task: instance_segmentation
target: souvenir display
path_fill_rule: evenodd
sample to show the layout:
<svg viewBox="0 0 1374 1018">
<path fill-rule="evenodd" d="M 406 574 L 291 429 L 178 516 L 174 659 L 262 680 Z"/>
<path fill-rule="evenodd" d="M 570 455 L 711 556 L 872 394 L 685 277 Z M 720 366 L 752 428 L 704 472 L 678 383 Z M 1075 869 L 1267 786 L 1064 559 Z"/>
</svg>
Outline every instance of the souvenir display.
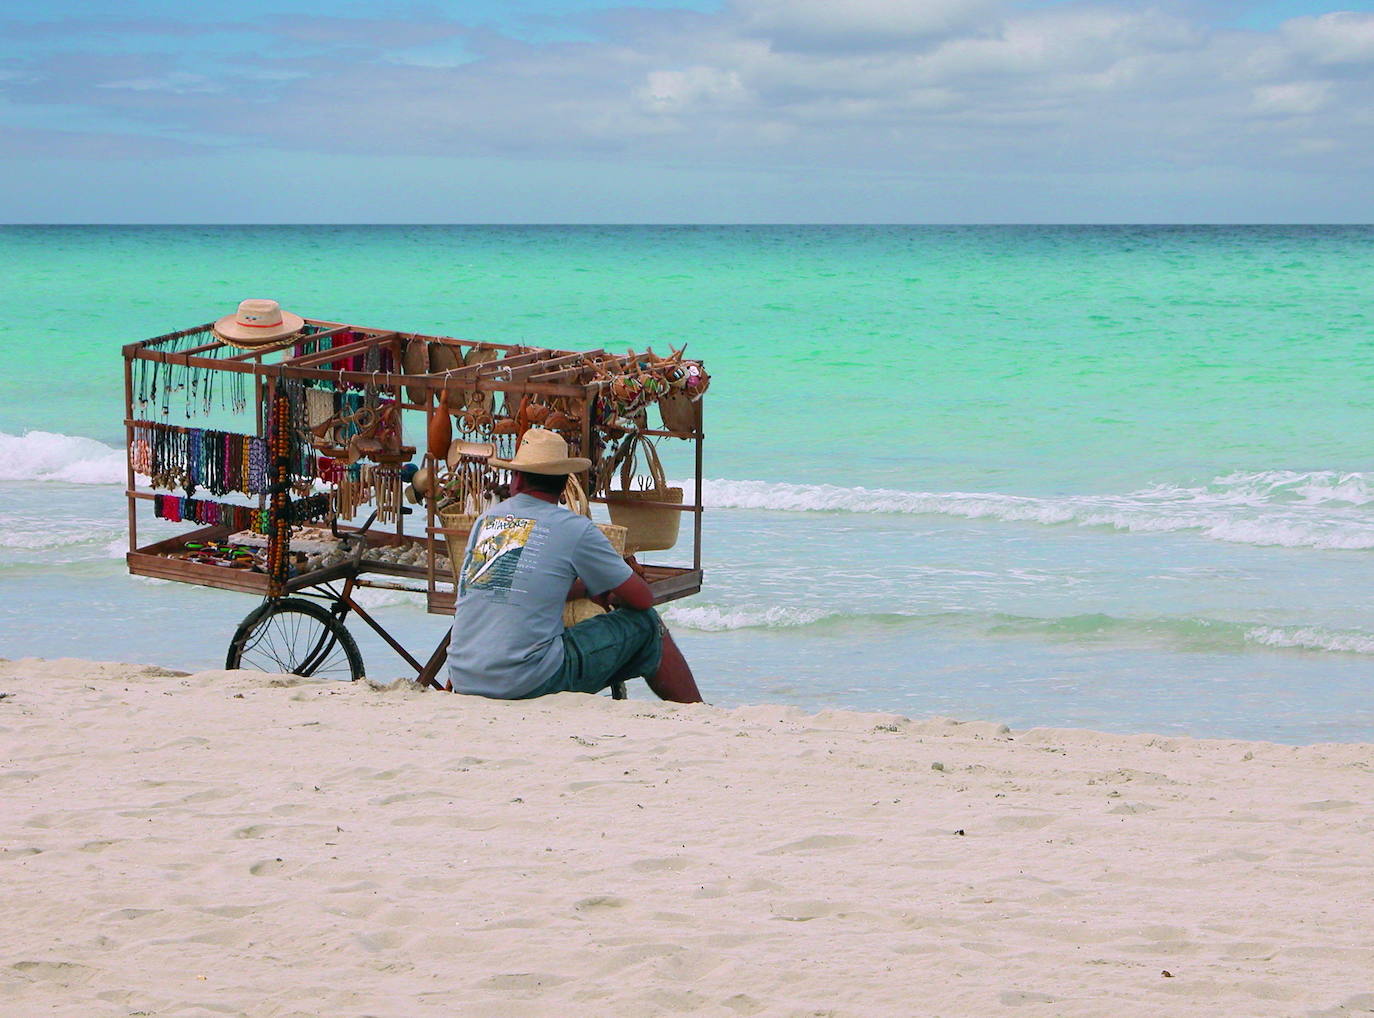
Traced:
<svg viewBox="0 0 1374 1018">
<path fill-rule="evenodd" d="M 452 613 L 456 577 L 474 521 L 509 495 L 512 462 L 530 429 L 552 431 L 567 443 L 571 474 L 565 495 L 570 509 L 598 519 L 600 529 L 649 585 L 659 603 L 701 590 L 702 399 L 711 382 L 703 364 L 675 348 L 668 353 L 559 350 L 404 333 L 302 317 L 269 300 L 250 299 L 210 323 L 125 346 L 130 566 L 133 573 L 257 594 L 264 601 L 242 621 L 230 642 L 226 666 L 360 677 L 361 657 L 343 622 L 352 618 L 375 629 L 425 682 L 433 682 L 443 662 L 442 645 L 424 661 L 411 656 L 354 597 L 360 587 L 413 592 L 435 613 Z M 691 547 L 673 564 L 640 563 L 634 556 L 674 550 L 687 529 Z M 140 505 L 148 501 L 162 533 L 148 544 L 138 540 Z M 596 611 L 590 602 L 575 604 L 564 617 L 568 625 Z M 691 485 L 668 484 L 661 453 Z"/>
</svg>

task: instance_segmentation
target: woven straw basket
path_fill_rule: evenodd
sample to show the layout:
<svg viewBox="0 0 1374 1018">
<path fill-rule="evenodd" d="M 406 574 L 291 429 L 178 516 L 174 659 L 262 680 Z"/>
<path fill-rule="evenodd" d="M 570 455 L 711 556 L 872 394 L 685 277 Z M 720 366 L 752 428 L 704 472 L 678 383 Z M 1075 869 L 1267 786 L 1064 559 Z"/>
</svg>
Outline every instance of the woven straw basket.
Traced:
<svg viewBox="0 0 1374 1018">
<path fill-rule="evenodd" d="M 566 603 L 563 616 L 563 625 L 567 628 L 603 613 L 603 609 L 589 598 L 581 598 Z M 568 478 L 565 496 L 569 509 L 578 514 L 590 517 L 590 502 L 576 475 L 572 474 Z M 623 526 L 612 524 L 597 524 L 598 529 L 605 535 L 618 554 L 625 554 L 627 531 Z"/>
<path fill-rule="evenodd" d="M 461 570 L 467 542 L 471 529 L 477 518 L 477 514 L 453 510 L 441 510 L 439 515 L 443 528 L 449 532 L 445 534 L 449 552 L 449 559 L 455 579 Z"/>
<path fill-rule="evenodd" d="M 641 439 L 648 476 L 644 489 L 632 489 L 632 457 L 627 457 L 621 466 L 620 489 L 607 491 L 606 499 L 612 521 L 626 528 L 626 553 L 633 554 L 643 551 L 667 550 L 677 543 L 682 512 L 664 505 L 642 504 L 649 503 L 683 504 L 684 493 L 682 487 L 668 487 L 661 462 L 652 443 Z"/>
</svg>

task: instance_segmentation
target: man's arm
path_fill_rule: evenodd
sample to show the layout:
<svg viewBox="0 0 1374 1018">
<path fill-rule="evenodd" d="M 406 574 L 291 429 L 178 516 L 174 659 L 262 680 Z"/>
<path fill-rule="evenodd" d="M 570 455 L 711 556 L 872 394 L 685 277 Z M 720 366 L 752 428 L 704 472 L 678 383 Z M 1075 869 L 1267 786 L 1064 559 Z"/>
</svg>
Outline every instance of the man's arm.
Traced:
<svg viewBox="0 0 1374 1018">
<path fill-rule="evenodd" d="M 645 581 L 636 574 L 632 574 L 626 581 L 615 588 L 595 596 L 589 594 L 587 588 L 581 579 L 574 579 L 570 587 L 567 597 L 569 601 L 584 598 L 589 598 L 609 611 L 613 601 L 641 611 L 654 605 L 653 593 Z"/>
<path fill-rule="evenodd" d="M 654 595 L 647 583 L 639 575 L 633 574 L 623 583 L 594 600 L 608 608 L 617 602 L 637 610 L 645 610 L 654 606 Z"/>
</svg>

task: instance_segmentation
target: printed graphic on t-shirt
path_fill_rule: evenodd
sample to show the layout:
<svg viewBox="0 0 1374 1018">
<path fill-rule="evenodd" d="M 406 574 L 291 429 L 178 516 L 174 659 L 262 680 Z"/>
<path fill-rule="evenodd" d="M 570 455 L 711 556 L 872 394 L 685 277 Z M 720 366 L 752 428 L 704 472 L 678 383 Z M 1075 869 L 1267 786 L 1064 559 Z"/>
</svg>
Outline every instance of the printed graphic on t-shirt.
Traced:
<svg viewBox="0 0 1374 1018">
<path fill-rule="evenodd" d="M 460 593 L 465 593 L 472 588 L 504 593 L 512 589 L 517 568 L 534 532 L 536 523 L 534 519 L 508 515 L 497 517 L 485 517 L 481 519 L 477 535 L 470 545 L 463 564 Z"/>
</svg>

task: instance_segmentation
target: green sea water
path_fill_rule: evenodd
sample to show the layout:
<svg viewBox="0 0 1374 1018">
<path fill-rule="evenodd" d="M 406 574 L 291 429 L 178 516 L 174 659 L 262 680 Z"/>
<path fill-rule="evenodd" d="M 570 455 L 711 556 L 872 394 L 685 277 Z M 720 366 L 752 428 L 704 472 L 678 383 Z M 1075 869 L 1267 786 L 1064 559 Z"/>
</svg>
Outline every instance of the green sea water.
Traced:
<svg viewBox="0 0 1374 1018">
<path fill-rule="evenodd" d="M 127 579 L 110 551 L 122 526 L 117 445 L 121 439 L 121 344 L 227 315 L 244 296 L 271 296 L 303 315 L 404 330 L 572 349 L 687 346 L 713 373 L 707 404 L 707 590 L 672 611 L 722 702 L 777 700 L 1136 730 L 1142 727 L 1293 739 L 1374 737 L 1368 675 L 1374 662 L 1374 450 L 1373 227 L 280 227 L 12 227 L 0 229 L 0 351 L 0 584 L 24 586 L 32 603 L 0 612 L 0 651 L 119 656 L 121 603 L 146 631 L 172 593 Z M 141 658 L 204 665 L 216 656 L 192 639 L 134 639 Z M 251 606 L 212 592 L 175 588 L 207 631 Z M 33 608 L 76 612 L 103 652 L 33 625 Z M 439 623 L 403 603 L 394 612 L 419 635 Z"/>
</svg>

